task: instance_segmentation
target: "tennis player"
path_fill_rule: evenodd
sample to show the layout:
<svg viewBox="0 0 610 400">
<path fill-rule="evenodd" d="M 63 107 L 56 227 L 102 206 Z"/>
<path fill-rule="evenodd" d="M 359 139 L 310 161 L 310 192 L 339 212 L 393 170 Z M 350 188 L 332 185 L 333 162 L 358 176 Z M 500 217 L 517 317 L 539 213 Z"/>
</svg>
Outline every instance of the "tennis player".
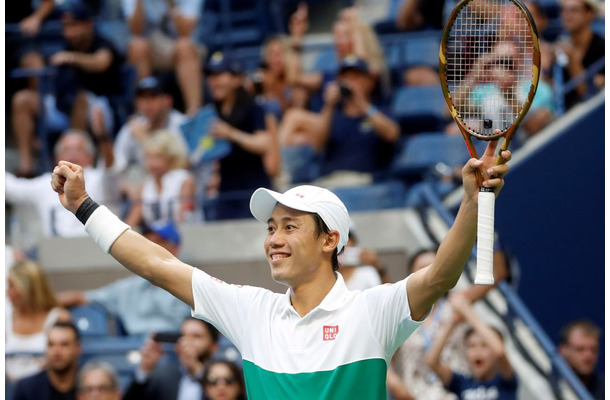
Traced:
<svg viewBox="0 0 610 400">
<path fill-rule="evenodd" d="M 179 260 L 166 250 L 139 235 L 106 208 L 95 203 L 86 193 L 82 166 L 62 161 L 54 170 L 52 184 L 63 206 L 74 213 L 97 244 L 130 270 L 168 291 L 191 307 L 193 316 L 214 324 L 241 351 L 248 395 L 250 400 L 265 399 L 386 399 L 386 370 L 396 349 L 420 324 L 436 300 L 455 285 L 469 257 L 476 236 L 478 183 L 477 170 L 487 177 L 481 184 L 500 190 L 508 167 L 505 163 L 494 166 L 494 152 L 498 141 L 491 141 L 482 159 L 470 159 L 462 170 L 464 194 L 455 222 L 445 237 L 432 264 L 396 283 L 378 286 L 364 291 L 348 291 L 338 270 L 337 256 L 347 243 L 350 219 L 343 203 L 331 191 L 313 186 L 298 186 L 282 194 L 266 189 L 257 189 L 251 197 L 250 208 L 255 218 L 267 225 L 268 233 L 264 242 L 264 249 L 273 279 L 288 286 L 286 294 L 279 294 L 260 288 L 227 284 Z M 510 152 L 503 151 L 504 163 L 510 159 Z"/>
</svg>

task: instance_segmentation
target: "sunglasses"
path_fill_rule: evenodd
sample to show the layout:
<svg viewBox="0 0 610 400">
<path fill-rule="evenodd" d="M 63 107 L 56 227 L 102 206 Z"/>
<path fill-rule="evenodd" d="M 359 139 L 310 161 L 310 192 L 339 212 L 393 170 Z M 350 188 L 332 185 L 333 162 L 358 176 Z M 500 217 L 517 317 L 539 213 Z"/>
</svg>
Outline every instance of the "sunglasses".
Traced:
<svg viewBox="0 0 610 400">
<path fill-rule="evenodd" d="M 206 385 L 215 386 L 221 383 L 222 382 L 226 385 L 231 385 L 237 382 L 237 379 L 234 377 L 207 377 L 205 381 Z"/>
</svg>

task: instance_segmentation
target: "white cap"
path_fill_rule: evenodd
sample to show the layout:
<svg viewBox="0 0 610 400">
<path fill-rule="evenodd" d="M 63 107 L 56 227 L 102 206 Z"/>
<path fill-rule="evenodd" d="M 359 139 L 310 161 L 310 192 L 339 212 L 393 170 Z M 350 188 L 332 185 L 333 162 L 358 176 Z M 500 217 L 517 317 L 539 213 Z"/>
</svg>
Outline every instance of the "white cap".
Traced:
<svg viewBox="0 0 610 400">
<path fill-rule="evenodd" d="M 262 222 L 267 223 L 278 203 L 290 208 L 302 211 L 318 214 L 330 230 L 334 230 L 339 232 L 339 242 L 336 250 L 340 252 L 347 243 L 350 224 L 350 218 L 346 208 L 342 201 L 332 192 L 324 188 L 308 185 L 301 185 L 293 188 L 282 194 L 274 191 L 263 188 L 257 189 L 253 194 L 250 201 L 250 208 L 251 212 L 256 219 Z"/>
</svg>

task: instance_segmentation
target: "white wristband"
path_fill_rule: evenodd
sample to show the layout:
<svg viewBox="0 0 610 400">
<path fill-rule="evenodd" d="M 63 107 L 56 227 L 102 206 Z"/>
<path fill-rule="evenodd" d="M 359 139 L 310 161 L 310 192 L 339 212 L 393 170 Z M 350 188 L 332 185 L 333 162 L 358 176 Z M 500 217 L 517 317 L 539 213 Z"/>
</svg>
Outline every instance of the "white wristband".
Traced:
<svg viewBox="0 0 610 400">
<path fill-rule="evenodd" d="M 122 233 L 131 227 L 122 221 L 108 209 L 104 206 L 99 206 L 91 215 L 85 223 L 85 230 L 89 235 L 104 252 L 109 253 L 111 247 L 116 240 Z"/>
</svg>

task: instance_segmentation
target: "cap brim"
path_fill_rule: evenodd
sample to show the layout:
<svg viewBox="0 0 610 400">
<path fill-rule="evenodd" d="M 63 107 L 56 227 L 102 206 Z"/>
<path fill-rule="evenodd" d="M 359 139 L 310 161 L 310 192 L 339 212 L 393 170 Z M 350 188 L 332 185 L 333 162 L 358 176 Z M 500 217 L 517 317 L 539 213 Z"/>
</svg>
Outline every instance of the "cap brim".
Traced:
<svg viewBox="0 0 610 400">
<path fill-rule="evenodd" d="M 259 188 L 252 194 L 250 201 L 250 210 L 253 216 L 258 220 L 265 223 L 270 219 L 275 208 L 278 203 L 293 209 L 308 212 L 316 212 L 306 205 L 299 197 L 285 196 L 284 194 L 263 188 Z"/>
</svg>

